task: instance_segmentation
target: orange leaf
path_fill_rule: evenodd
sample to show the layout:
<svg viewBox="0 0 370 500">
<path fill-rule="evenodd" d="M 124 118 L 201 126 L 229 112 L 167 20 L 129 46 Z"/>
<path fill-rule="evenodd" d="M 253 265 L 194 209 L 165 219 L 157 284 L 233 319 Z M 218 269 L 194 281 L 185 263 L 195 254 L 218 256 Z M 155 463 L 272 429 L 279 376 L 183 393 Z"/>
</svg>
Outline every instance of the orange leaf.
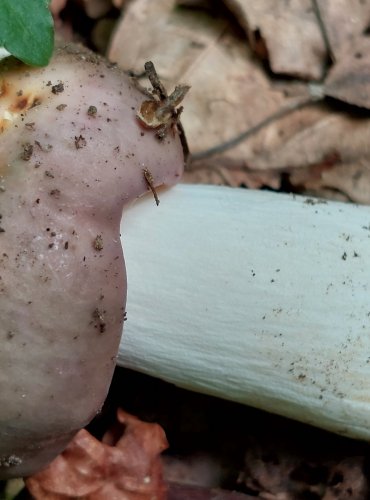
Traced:
<svg viewBox="0 0 370 500">
<path fill-rule="evenodd" d="M 162 477 L 162 466 L 159 455 L 168 446 L 163 429 L 157 424 L 145 423 L 119 409 L 117 413 L 117 423 L 103 436 L 103 442 L 99 441 L 84 429 L 80 430 L 64 452 L 59 455 L 47 468 L 26 480 L 26 485 L 35 500 L 65 500 L 69 499 L 102 500 L 109 498 L 117 500 L 164 500 L 166 491 L 165 485 Z"/>
</svg>

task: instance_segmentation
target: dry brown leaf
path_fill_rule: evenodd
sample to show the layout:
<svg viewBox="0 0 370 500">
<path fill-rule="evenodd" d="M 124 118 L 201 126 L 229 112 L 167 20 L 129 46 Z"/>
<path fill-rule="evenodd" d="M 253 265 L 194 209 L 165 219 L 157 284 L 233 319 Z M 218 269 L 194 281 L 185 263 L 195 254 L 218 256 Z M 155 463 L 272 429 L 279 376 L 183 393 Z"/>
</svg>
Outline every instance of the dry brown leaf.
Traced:
<svg viewBox="0 0 370 500">
<path fill-rule="evenodd" d="M 239 38 L 234 32 L 234 28 L 223 18 L 219 19 L 207 14 L 200 16 L 198 11 L 174 11 L 174 1 L 162 0 L 154 3 L 149 0 L 137 0 L 129 6 L 114 37 L 109 55 L 110 59 L 126 69 L 140 71 L 147 59 L 153 59 L 164 84 L 171 89 L 181 81 L 193 86 L 185 101 L 182 119 L 191 151 L 194 154 L 229 140 L 274 113 L 287 103 L 295 99 L 287 99 L 282 90 L 273 88 L 262 67 L 253 60 L 244 40 Z M 250 182 L 247 177 L 255 177 L 251 170 L 287 165 L 279 162 L 261 165 L 264 161 L 263 154 L 274 155 L 276 148 L 283 147 L 289 135 L 297 133 L 297 120 L 293 120 L 291 128 L 289 117 L 282 122 L 277 122 L 242 144 L 224 154 L 221 167 L 216 166 L 217 172 L 212 173 L 205 170 L 201 175 L 207 182 L 225 182 L 231 186 L 241 182 L 251 187 L 258 187 L 262 184 L 257 181 Z M 314 161 L 321 161 L 322 157 L 319 152 Z M 306 160 L 300 161 L 297 165 L 307 165 Z M 143 37 L 137 37 L 134 33 L 142 33 Z M 226 173 L 232 166 L 234 173 Z M 276 188 L 276 182 L 274 177 L 272 181 Z M 254 164 L 261 157 L 261 162 Z"/>
<path fill-rule="evenodd" d="M 314 12 L 312 8 L 312 0 L 287 0 L 283 2 L 274 0 L 224 0 L 225 4 L 231 9 L 242 26 L 245 29 L 252 47 L 258 47 L 261 36 L 266 47 L 268 60 L 272 71 L 278 74 L 284 74 L 310 80 L 320 79 L 323 75 L 326 53 L 322 35 Z"/>
<path fill-rule="evenodd" d="M 316 498 L 324 500 L 340 499 L 345 500 L 368 498 L 368 491 L 367 480 L 363 471 L 364 457 L 358 456 L 349 457 L 337 463 L 325 458 L 326 451 L 321 452 L 321 459 L 316 458 L 314 453 L 312 460 L 302 458 L 301 452 L 293 451 L 276 452 L 271 446 L 271 451 L 258 449 L 258 445 L 247 451 L 245 469 L 244 473 L 240 475 L 240 481 L 259 497 L 268 500 L 296 500 L 300 498 Z M 316 455 L 320 455 L 319 448 Z"/>
<path fill-rule="evenodd" d="M 173 42 L 174 33 L 170 33 L 169 37 L 165 31 L 168 15 L 175 5 L 175 0 L 158 0 L 154 2 L 149 0 L 139 0 L 130 2 L 124 10 L 124 14 L 119 23 L 114 34 L 108 54 L 110 60 L 117 63 L 126 70 L 131 70 L 141 74 L 144 62 L 152 58 L 159 66 L 158 57 L 161 57 L 161 52 L 156 50 L 161 40 L 167 49 L 166 41 Z"/>
<path fill-rule="evenodd" d="M 281 170 L 291 168 L 297 168 L 320 164 L 328 160 L 332 165 L 340 162 L 344 164 L 364 159 L 368 159 L 369 151 L 370 120 L 339 111 L 335 111 L 324 105 L 314 105 L 314 106 L 292 113 L 261 131 L 253 140 L 254 148 L 253 155 L 246 156 L 245 160 L 249 167 L 255 169 L 266 169 L 273 168 Z"/>
<path fill-rule="evenodd" d="M 279 108 L 285 99 L 282 91 L 271 89 L 269 80 L 262 67 L 255 63 L 244 39 L 237 36 L 233 26 L 223 17 L 217 17 L 188 9 L 174 9 L 174 1 L 168 0 L 137 0 L 128 7 L 114 36 L 109 54 L 109 58 L 127 70 L 132 69 L 136 72 L 141 72 L 145 61 L 153 60 L 161 78 L 169 91 L 178 83 L 188 84 L 192 87 L 185 100 L 182 121 L 185 128 L 192 153 L 214 146 L 230 138 L 268 116 Z M 252 155 L 254 146 L 251 142 L 243 144 L 243 157 Z M 238 150 L 237 159 L 241 157 Z M 143 34 L 138 38 L 137 33 Z"/>
<path fill-rule="evenodd" d="M 341 57 L 331 70 L 325 82 L 324 90 L 326 95 L 350 104 L 370 109 L 370 37 L 359 37 L 346 51 L 342 51 Z"/>
<path fill-rule="evenodd" d="M 170 91 L 179 82 L 193 86 L 185 99 L 182 119 L 192 155 L 197 154 L 234 138 L 285 107 L 309 96 L 308 87 L 291 83 L 280 84 L 272 82 L 262 66 L 255 60 L 244 39 L 225 16 L 217 17 L 216 11 L 210 14 L 189 9 L 175 9 L 175 0 L 136 0 L 129 4 L 111 45 L 110 57 L 126 69 L 141 71 L 145 60 L 153 60 L 161 78 Z M 370 120 L 331 108 L 325 104 L 314 104 L 274 121 L 239 145 L 190 165 L 191 170 L 185 174 L 184 181 L 247 186 L 255 189 L 265 185 L 278 190 L 282 171 L 292 175 L 292 184 L 296 185 L 296 169 L 303 169 L 304 182 L 298 186 L 304 191 L 306 182 L 310 189 L 336 191 L 343 188 L 343 197 L 370 204 L 370 193 L 368 171 L 370 160 L 369 136 L 370 132 Z M 355 177 L 361 177 L 361 184 L 352 182 L 352 165 L 357 165 Z M 266 8 L 266 2 L 253 2 L 254 10 Z"/>
<path fill-rule="evenodd" d="M 354 163 L 335 166 L 335 168 L 324 168 L 319 171 L 317 168 L 297 169 L 292 172 L 290 176 L 290 183 L 297 188 L 303 189 L 316 196 L 329 199 L 334 199 L 342 201 L 350 201 L 355 203 L 370 204 L 370 165 L 368 159 Z"/>
<path fill-rule="evenodd" d="M 78 432 L 65 451 L 60 455 L 45 469 L 26 480 L 26 485 L 35 500 L 65 500 L 69 499 L 98 500 L 114 499 L 119 500 L 164 500 L 166 496 L 166 491 L 162 476 L 162 466 L 159 455 L 168 445 L 162 428 L 156 424 L 145 423 L 121 410 L 117 410 L 117 425 L 105 434 L 102 443 L 96 439 L 84 429 Z"/>
<path fill-rule="evenodd" d="M 321 16 L 325 26 L 331 49 L 336 61 L 340 60 L 342 51 L 350 47 L 357 37 L 363 33 L 370 24 L 370 0 L 317 0 L 319 5 Z"/>
<path fill-rule="evenodd" d="M 370 120 L 359 117 L 353 117 L 346 113 L 330 111 L 325 106 L 321 105 L 298 111 L 271 125 L 254 137 L 250 142 L 254 147 L 253 155 L 245 156 L 244 163 L 227 154 L 221 159 L 210 158 L 208 164 L 203 162 L 202 169 L 195 164 L 192 171 L 185 175 L 185 182 L 207 182 L 228 184 L 234 186 L 240 182 L 250 187 L 257 188 L 263 185 L 276 189 L 280 187 L 280 172 L 289 172 L 291 184 L 302 190 L 319 191 L 326 189 L 333 191 L 341 191 L 346 199 L 361 203 L 370 203 L 370 150 L 368 137 L 370 136 Z M 234 154 L 242 149 L 239 147 L 234 150 Z"/>
<path fill-rule="evenodd" d="M 329 486 L 322 498 L 322 500 L 351 500 L 356 498 L 361 499 L 368 498 L 368 491 L 366 475 L 364 472 L 364 457 L 348 457 L 332 468 L 331 473 L 328 479 Z"/>
<path fill-rule="evenodd" d="M 237 187 L 244 186 L 253 189 L 258 189 L 262 187 L 268 187 L 277 191 L 281 186 L 281 175 L 279 170 L 251 170 L 241 167 L 234 168 L 225 166 L 222 161 L 214 159 L 211 165 L 206 163 L 202 164 L 195 163 L 183 174 L 182 182 L 193 184 L 203 184 L 224 185 L 232 187 Z"/>
<path fill-rule="evenodd" d="M 167 483 L 172 483 L 196 486 L 204 488 L 213 488 L 221 486 L 225 471 L 220 457 L 212 455 L 212 453 L 198 452 L 181 457 L 168 455 L 163 457 L 163 461 L 164 477 Z"/>
<path fill-rule="evenodd" d="M 290 173 L 290 178 L 292 185 L 312 191 L 326 189 L 343 192 L 345 198 L 356 202 L 370 204 L 370 149 L 369 145 L 370 127 L 370 120 L 365 118 L 353 116 L 347 113 L 333 111 L 322 105 L 318 105 L 293 113 L 265 129 L 255 136 L 251 142 L 254 146 L 254 156 L 245 157 L 245 165 L 249 167 L 249 173 L 258 170 L 267 173 L 272 170 Z M 229 157 L 222 162 L 230 169 L 235 168 L 237 163 Z M 215 162 L 215 158 L 208 161 Z M 235 153 L 241 148 L 237 147 Z"/>
</svg>

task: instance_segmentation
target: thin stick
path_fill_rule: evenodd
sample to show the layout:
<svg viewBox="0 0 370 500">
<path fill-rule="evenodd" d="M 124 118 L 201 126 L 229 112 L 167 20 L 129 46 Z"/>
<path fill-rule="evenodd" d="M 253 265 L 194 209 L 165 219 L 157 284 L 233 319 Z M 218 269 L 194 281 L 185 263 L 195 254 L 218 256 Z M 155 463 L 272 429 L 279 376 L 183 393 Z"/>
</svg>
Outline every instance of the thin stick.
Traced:
<svg viewBox="0 0 370 500">
<path fill-rule="evenodd" d="M 154 180 L 152 175 L 148 168 L 144 168 L 143 171 L 144 177 L 147 183 L 149 188 L 152 192 L 157 206 L 158 206 L 160 202 L 155 188 L 154 185 Z"/>
<path fill-rule="evenodd" d="M 154 65 L 152 61 L 149 61 L 144 64 L 146 74 L 153 88 L 153 90 L 161 101 L 166 99 L 168 95 L 166 90 L 164 86 L 161 82 L 155 69 Z"/>
<path fill-rule="evenodd" d="M 235 137 L 218 145 L 203 151 L 201 151 L 190 156 L 190 162 L 202 160 L 218 154 L 224 153 L 226 151 L 235 147 L 273 122 L 278 120 L 295 111 L 303 108 L 304 107 L 322 100 L 322 97 L 309 96 L 308 98 L 290 103 L 277 111 L 260 122 L 244 131 Z"/>
<path fill-rule="evenodd" d="M 330 59 L 331 63 L 335 63 L 335 55 L 332 49 L 325 24 L 323 20 L 318 0 L 312 0 L 312 4 L 314 12 L 316 16 L 319 27 L 322 34 L 323 39 L 326 51 L 327 51 L 328 56 Z"/>
</svg>

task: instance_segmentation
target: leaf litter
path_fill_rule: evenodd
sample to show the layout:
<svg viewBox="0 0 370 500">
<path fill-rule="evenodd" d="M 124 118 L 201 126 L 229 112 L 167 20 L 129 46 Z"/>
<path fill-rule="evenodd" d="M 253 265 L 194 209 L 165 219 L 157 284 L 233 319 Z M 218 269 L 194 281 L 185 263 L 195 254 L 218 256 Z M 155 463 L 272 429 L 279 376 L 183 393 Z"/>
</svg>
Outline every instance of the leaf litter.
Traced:
<svg viewBox="0 0 370 500">
<path fill-rule="evenodd" d="M 177 2 L 173 0 L 135 0 L 124 7 L 124 14 L 112 38 L 108 54 L 111 60 L 128 70 L 137 71 L 145 60 L 152 58 L 162 79 L 169 89 L 182 81 L 192 86 L 182 117 L 190 149 L 194 159 L 185 176 L 185 182 L 199 182 L 281 189 L 283 181 L 293 190 L 304 191 L 313 171 L 314 181 L 308 189 L 336 197 L 339 189 L 341 198 L 362 203 L 370 202 L 368 137 L 370 124 L 366 110 L 360 114 L 356 108 L 368 108 L 370 85 L 368 74 L 367 28 L 370 21 L 370 1 L 333 2 L 318 1 L 317 5 L 331 51 L 335 56 L 335 63 L 331 66 L 321 27 L 311 0 L 276 1 L 272 0 L 249 1 L 227 0 L 213 3 L 206 9 L 203 2 Z M 312 103 L 271 122 L 236 146 L 208 156 L 209 150 L 239 136 L 280 111 L 312 95 Z M 317 179 L 318 167 L 322 172 L 322 187 Z M 313 96 L 313 92 L 319 92 L 319 100 Z M 360 190 L 356 180 L 362 178 Z M 297 174 L 297 170 L 303 170 L 305 175 Z M 328 73 L 327 80 L 320 81 Z M 348 105 L 337 104 L 338 100 Z M 361 47 L 362 58 L 358 56 Z"/>
<path fill-rule="evenodd" d="M 151 377 L 122 369 L 116 376 L 103 413 L 114 412 L 117 405 L 129 408 L 131 414 L 137 414 L 141 419 L 158 422 L 162 426 L 145 423 L 119 409 L 119 420 L 109 428 L 101 442 L 84 431 L 80 432 L 64 453 L 53 462 L 49 468 L 26 481 L 28 485 L 34 481 L 31 493 L 36 500 L 93 500 L 250 500 L 257 498 L 268 500 L 364 500 L 369 497 L 369 476 L 370 448 L 369 444 L 337 436 L 325 431 L 235 403 L 181 389 Z M 161 426 L 169 437 L 170 447 L 160 459 L 159 455 L 166 445 Z"/>
<path fill-rule="evenodd" d="M 80 430 L 65 450 L 45 469 L 29 478 L 24 483 L 35 500 L 63 500 L 67 499 L 102 500 L 108 499 L 123 500 L 164 500 L 166 496 L 166 489 L 162 474 L 162 465 L 158 455 L 168 446 L 163 429 L 157 424 L 145 423 L 118 408 L 116 424 L 105 433 L 101 442 L 95 438 L 85 429 Z"/>
</svg>

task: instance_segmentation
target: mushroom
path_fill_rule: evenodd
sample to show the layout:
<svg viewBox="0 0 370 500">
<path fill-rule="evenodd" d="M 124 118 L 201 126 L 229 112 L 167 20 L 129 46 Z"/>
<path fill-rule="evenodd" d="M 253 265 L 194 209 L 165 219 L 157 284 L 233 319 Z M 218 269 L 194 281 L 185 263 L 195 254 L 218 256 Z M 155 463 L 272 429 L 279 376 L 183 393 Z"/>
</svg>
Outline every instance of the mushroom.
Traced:
<svg viewBox="0 0 370 500">
<path fill-rule="evenodd" d="M 47 68 L 31 68 L 11 59 L 4 59 L 0 64 L 0 343 L 0 478 L 30 475 L 43 467 L 66 447 L 71 438 L 99 412 L 107 393 L 115 365 L 125 312 L 126 276 L 119 234 L 122 209 L 143 193 L 162 184 L 171 185 L 177 182 L 182 172 L 184 160 L 182 144 L 176 125 L 177 113 L 162 96 L 144 95 L 123 72 L 91 52 L 76 46 L 69 45 L 58 50 Z M 154 103 L 158 112 L 165 100 L 165 121 L 158 138 L 156 128 L 144 127 L 137 116 L 145 101 Z"/>
<path fill-rule="evenodd" d="M 370 274 L 367 266 L 370 261 L 370 211 L 368 207 L 297 196 L 222 187 L 181 185 L 161 195 L 161 203 L 157 210 L 151 210 L 152 200 L 143 198 L 130 209 L 121 223 L 122 241 L 126 257 L 129 286 L 125 332 L 120 345 L 118 364 L 171 382 L 181 387 L 235 401 L 288 417 L 347 436 L 366 440 L 370 438 Z"/>
</svg>

